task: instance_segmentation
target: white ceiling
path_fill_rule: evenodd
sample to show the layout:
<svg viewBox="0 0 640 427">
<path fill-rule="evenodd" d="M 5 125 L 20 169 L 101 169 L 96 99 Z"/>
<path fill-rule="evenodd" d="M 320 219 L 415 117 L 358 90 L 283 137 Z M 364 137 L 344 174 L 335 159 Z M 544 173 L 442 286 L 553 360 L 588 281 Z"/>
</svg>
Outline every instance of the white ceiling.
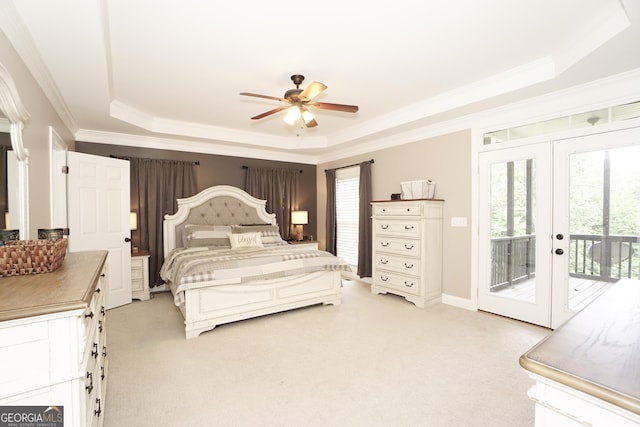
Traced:
<svg viewBox="0 0 640 427">
<path fill-rule="evenodd" d="M 313 162 L 394 133 L 418 128 L 442 119 L 574 85 L 640 67 L 640 8 L 636 0 L 396 0 L 377 7 L 372 3 L 329 0 L 320 3 L 253 0 L 222 2 L 195 0 L 0 0 L 0 24 L 78 140 L 158 147 L 177 141 L 191 150 L 257 157 Z M 314 109 L 319 126 L 308 130 L 283 123 L 283 112 L 255 122 L 249 118 L 278 106 L 277 101 L 239 96 L 242 91 L 280 97 L 294 86 L 289 76 L 298 73 L 306 76 L 303 86 L 315 80 L 329 86 L 318 101 L 359 105 L 360 111 L 355 114 Z"/>
</svg>

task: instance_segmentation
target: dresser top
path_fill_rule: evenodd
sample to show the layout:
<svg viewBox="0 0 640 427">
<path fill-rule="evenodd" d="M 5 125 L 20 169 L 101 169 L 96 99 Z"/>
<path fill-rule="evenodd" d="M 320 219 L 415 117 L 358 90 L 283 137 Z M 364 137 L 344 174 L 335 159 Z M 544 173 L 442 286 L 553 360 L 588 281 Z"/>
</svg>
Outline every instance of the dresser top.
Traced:
<svg viewBox="0 0 640 427">
<path fill-rule="evenodd" d="M 93 251 L 89 252 L 81 252 L 67 253 L 63 265 L 53 272 L 0 278 L 0 321 L 4 321 L 85 308 L 89 305 L 107 256 L 108 251 Z"/>
<path fill-rule="evenodd" d="M 624 279 L 616 283 L 605 293 L 549 335 L 520 358 L 520 364 L 526 370 L 591 395 L 640 415 L 640 281 Z"/>
</svg>

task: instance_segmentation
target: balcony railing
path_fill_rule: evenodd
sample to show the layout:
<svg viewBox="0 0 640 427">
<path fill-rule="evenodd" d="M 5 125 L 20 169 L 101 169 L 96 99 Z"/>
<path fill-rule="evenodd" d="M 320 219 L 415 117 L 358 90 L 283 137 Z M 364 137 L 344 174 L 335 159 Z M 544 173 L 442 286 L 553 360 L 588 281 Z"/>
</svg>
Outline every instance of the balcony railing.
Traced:
<svg viewBox="0 0 640 427">
<path fill-rule="evenodd" d="M 571 234 L 570 239 L 569 250 L 570 276 L 602 281 L 614 282 L 622 278 L 629 278 L 640 279 L 640 236 L 609 236 L 585 234 Z M 536 235 L 521 235 L 515 236 L 492 238 L 492 262 L 491 291 L 496 291 L 500 289 L 535 277 L 535 255 Z"/>
<path fill-rule="evenodd" d="M 531 279 L 535 276 L 535 243 L 536 239 L 535 235 L 523 235 L 519 236 L 500 237 L 492 239 L 492 277 L 490 290 L 495 291 L 514 284 Z"/>
<path fill-rule="evenodd" d="M 607 236 L 586 234 L 571 234 L 570 239 L 570 274 L 575 277 L 590 278 L 596 278 L 597 280 L 614 282 L 622 278 L 629 278 L 640 279 L 640 236 L 611 235 Z"/>
</svg>

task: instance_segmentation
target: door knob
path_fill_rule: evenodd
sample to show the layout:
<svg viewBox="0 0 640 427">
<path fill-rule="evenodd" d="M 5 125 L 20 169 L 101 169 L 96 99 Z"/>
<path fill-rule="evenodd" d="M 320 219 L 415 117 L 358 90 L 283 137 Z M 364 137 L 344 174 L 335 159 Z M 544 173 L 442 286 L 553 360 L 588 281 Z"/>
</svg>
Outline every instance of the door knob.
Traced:
<svg viewBox="0 0 640 427">
<path fill-rule="evenodd" d="M 562 255 L 564 253 L 563 249 L 556 249 L 555 252 L 555 254 L 560 255 Z"/>
<path fill-rule="evenodd" d="M 557 240 L 563 240 L 564 237 L 563 234 L 557 234 L 556 236 Z"/>
<path fill-rule="evenodd" d="M 128 243 L 129 242 L 131 242 L 131 238 L 127 237 L 123 240 Z"/>
</svg>

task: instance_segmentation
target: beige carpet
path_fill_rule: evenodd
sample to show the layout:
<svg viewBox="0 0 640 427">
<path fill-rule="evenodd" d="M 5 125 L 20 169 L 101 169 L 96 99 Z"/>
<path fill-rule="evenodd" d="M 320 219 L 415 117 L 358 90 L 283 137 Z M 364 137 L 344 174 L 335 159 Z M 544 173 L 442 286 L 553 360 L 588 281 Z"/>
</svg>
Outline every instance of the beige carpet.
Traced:
<svg viewBox="0 0 640 427">
<path fill-rule="evenodd" d="M 371 295 L 368 284 L 345 280 L 341 306 L 315 306 L 220 326 L 191 340 L 185 340 L 181 315 L 168 293 L 155 294 L 151 301 L 137 302 L 108 311 L 107 334 L 110 361 L 104 427 L 163 426 L 482 426 L 500 427 L 533 426 L 534 406 L 525 393 L 532 383 L 518 364 L 518 357 L 547 334 L 548 330 L 486 313 L 469 311 L 441 304 L 427 309 L 419 309 L 396 295 Z"/>
</svg>

